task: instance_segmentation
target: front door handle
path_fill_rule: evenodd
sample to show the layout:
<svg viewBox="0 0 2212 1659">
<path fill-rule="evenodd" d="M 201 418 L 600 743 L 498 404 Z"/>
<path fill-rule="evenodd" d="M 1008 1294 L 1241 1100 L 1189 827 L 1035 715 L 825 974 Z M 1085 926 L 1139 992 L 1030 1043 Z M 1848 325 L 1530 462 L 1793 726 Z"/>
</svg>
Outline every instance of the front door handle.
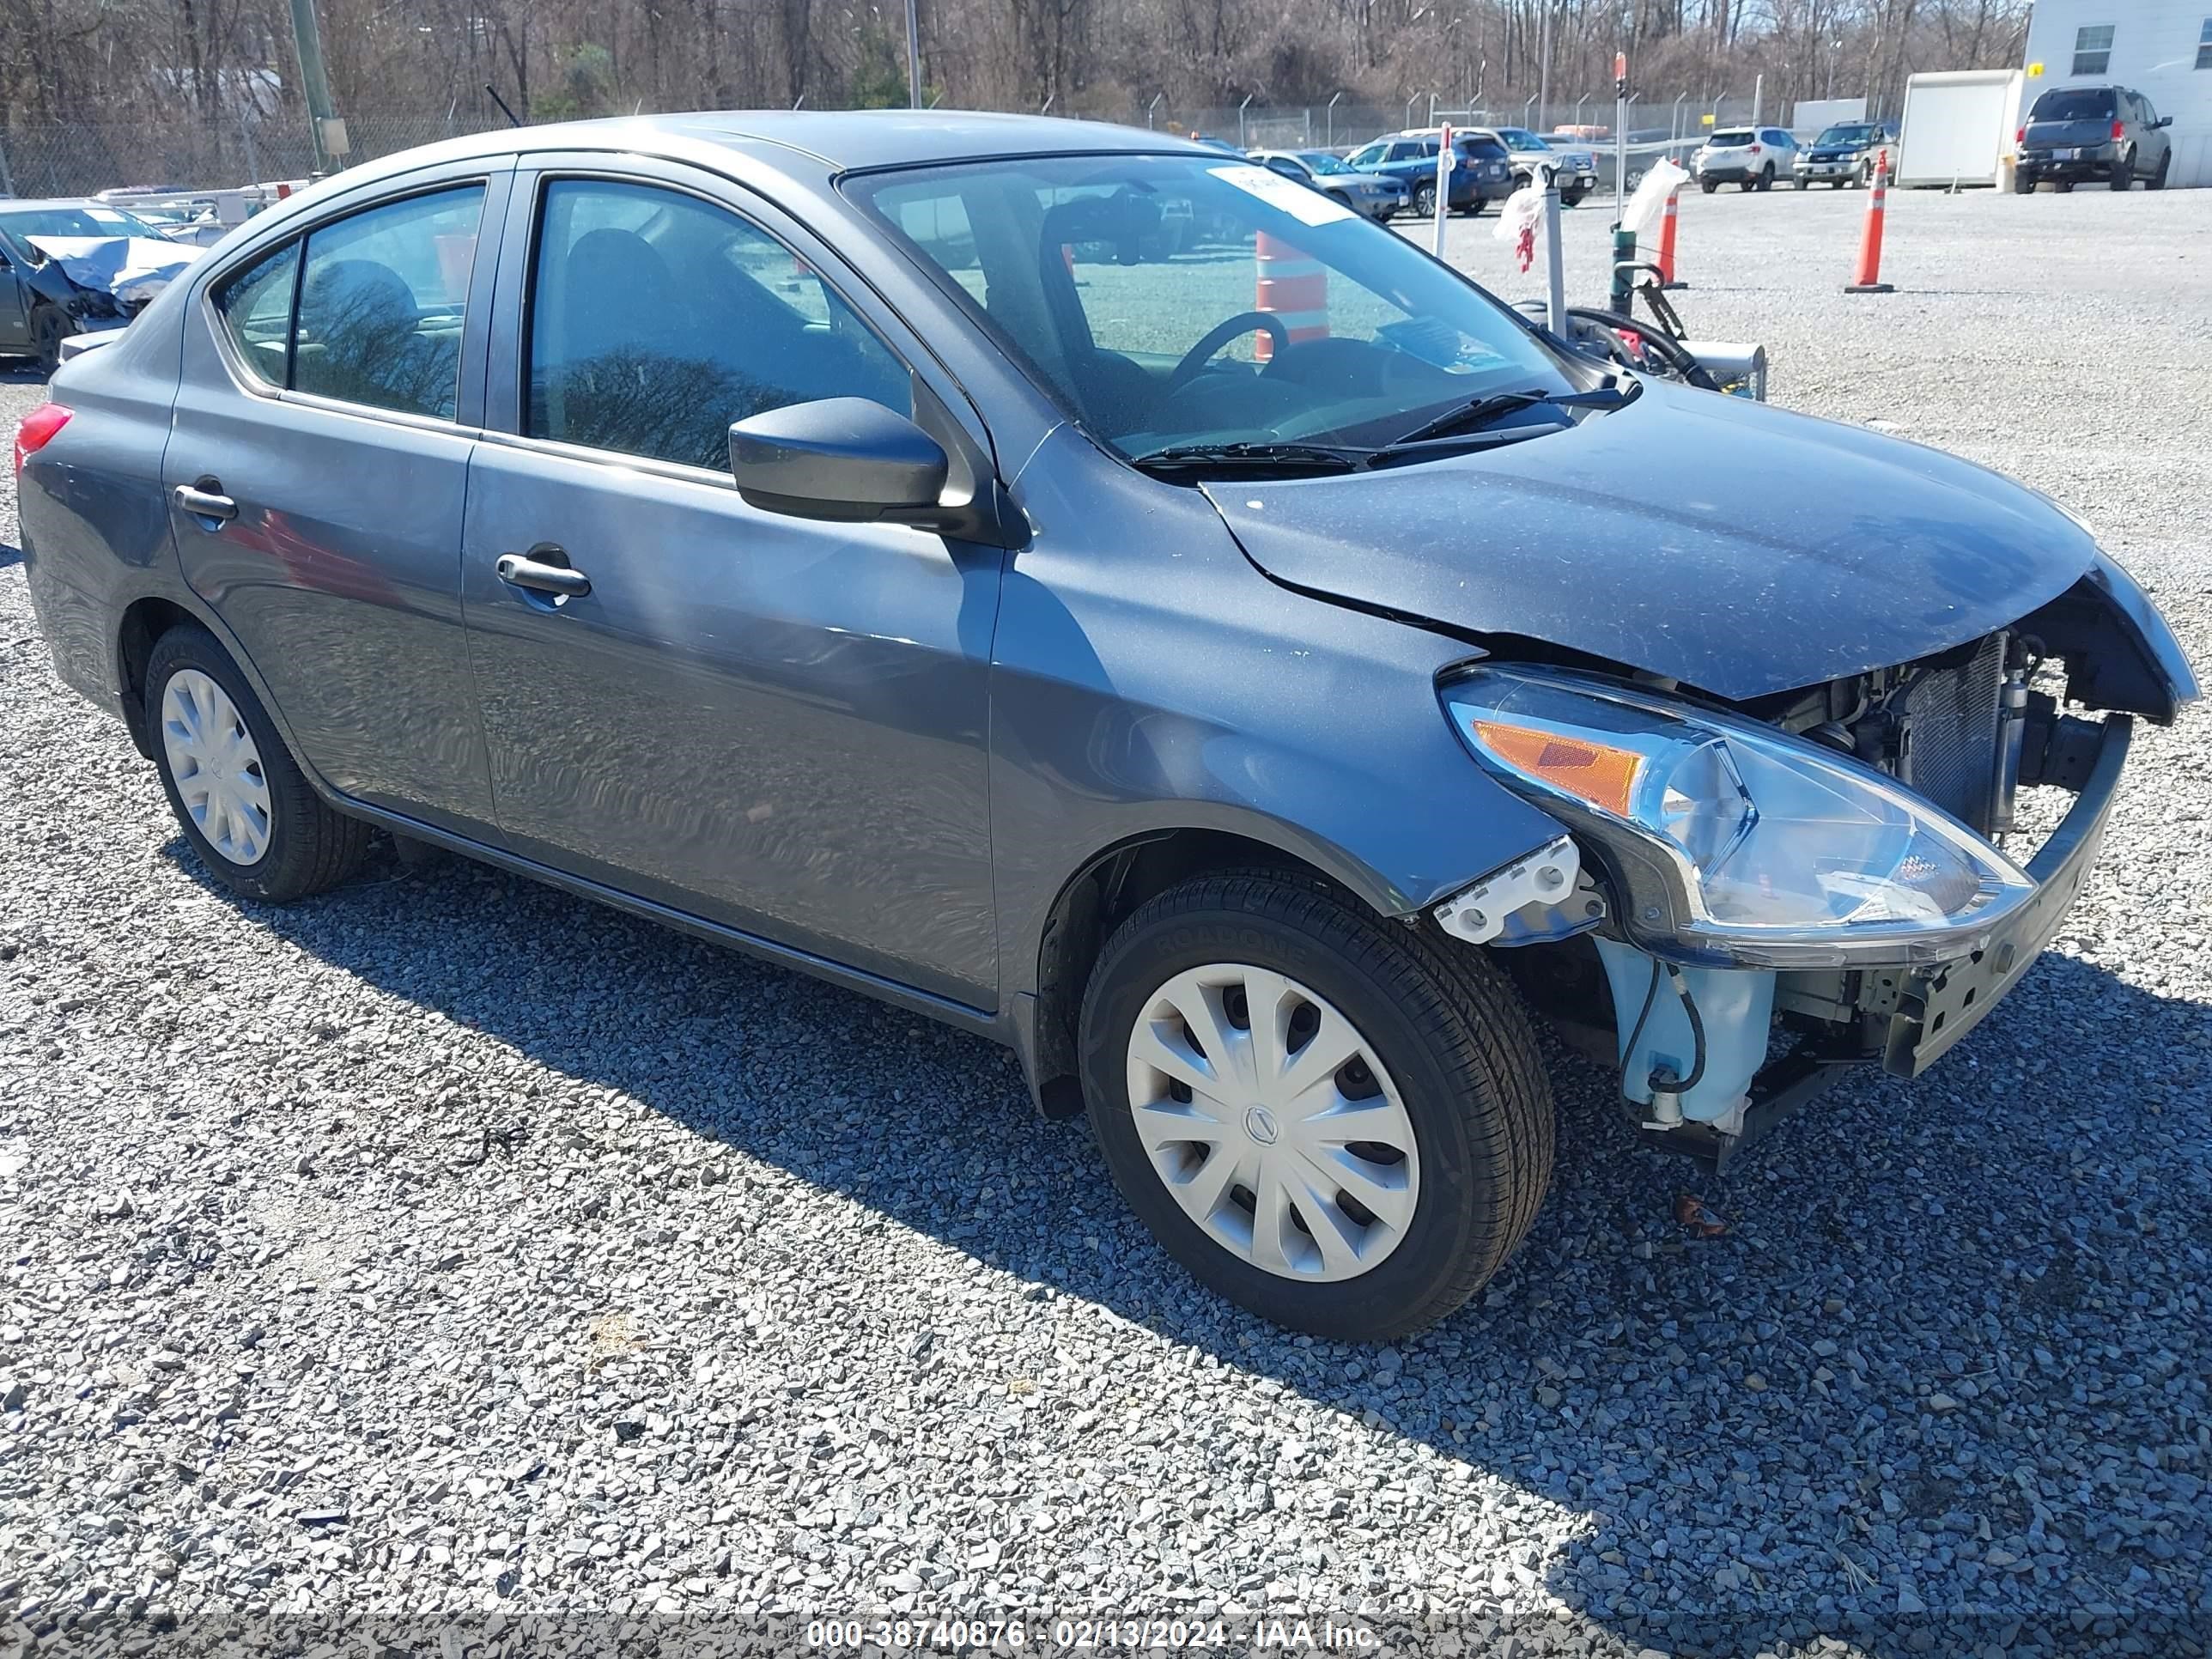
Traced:
<svg viewBox="0 0 2212 1659">
<path fill-rule="evenodd" d="M 239 510 L 237 501 L 215 490 L 202 488 L 198 485 L 179 485 L 173 490 L 173 499 L 181 509 L 196 517 L 227 523 L 235 519 Z M 203 479 L 200 484 L 216 484 L 214 479 Z"/>
<path fill-rule="evenodd" d="M 566 598 L 580 598 L 589 594 L 592 590 L 590 580 L 583 574 L 563 562 L 556 563 L 544 558 L 507 553 L 498 557 L 495 568 L 499 580 L 511 586 Z M 532 554 L 566 559 L 557 548 L 542 547 L 532 549 Z"/>
</svg>

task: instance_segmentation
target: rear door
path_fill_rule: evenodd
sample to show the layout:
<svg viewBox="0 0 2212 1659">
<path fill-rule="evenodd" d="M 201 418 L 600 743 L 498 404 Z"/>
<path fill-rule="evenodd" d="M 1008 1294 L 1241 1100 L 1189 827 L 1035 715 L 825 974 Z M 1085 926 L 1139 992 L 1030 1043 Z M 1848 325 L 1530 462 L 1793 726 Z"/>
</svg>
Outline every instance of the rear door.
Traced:
<svg viewBox="0 0 2212 1659">
<path fill-rule="evenodd" d="M 495 836 L 487 766 L 460 615 L 459 552 L 468 459 L 481 416 L 485 313 L 512 157 L 426 170 L 369 187 L 276 244 L 264 243 L 198 281 L 185 322 L 179 391 L 162 474 L 184 576 L 234 635 L 269 688 L 301 757 L 335 788 L 365 803 L 474 836 Z"/>
<path fill-rule="evenodd" d="M 759 510 L 738 498 L 727 466 L 727 428 L 736 419 L 801 401 L 856 395 L 908 411 L 923 383 L 950 408 L 962 394 L 818 240 L 775 207 L 715 176 L 640 158 L 547 157 L 518 179 L 502 262 L 488 429 L 471 464 L 462 571 L 471 640 L 502 827 L 512 848 L 564 872 L 971 1006 L 995 1006 L 996 958 L 986 775 L 989 653 L 1004 555 L 906 526 L 811 521 Z M 565 595 L 515 582 L 511 554 L 573 571 L 589 590 Z"/>
</svg>

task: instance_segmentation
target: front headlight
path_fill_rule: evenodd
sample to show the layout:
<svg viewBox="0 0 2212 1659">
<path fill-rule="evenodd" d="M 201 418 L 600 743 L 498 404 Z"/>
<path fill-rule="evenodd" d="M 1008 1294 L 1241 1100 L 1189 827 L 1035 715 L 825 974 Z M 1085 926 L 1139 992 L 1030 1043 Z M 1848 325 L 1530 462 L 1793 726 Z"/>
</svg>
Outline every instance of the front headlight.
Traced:
<svg viewBox="0 0 2212 1659">
<path fill-rule="evenodd" d="M 2035 888 L 2033 879 L 1984 839 L 1887 776 L 1850 758 L 1747 720 L 1591 678 L 1484 666 L 1445 684 L 1442 696 L 1455 727 L 1476 758 L 1502 782 L 1588 834 L 1623 887 L 1622 921 L 1631 936 L 1658 955 L 1784 967 L 1938 961 L 1966 954 Z"/>
</svg>

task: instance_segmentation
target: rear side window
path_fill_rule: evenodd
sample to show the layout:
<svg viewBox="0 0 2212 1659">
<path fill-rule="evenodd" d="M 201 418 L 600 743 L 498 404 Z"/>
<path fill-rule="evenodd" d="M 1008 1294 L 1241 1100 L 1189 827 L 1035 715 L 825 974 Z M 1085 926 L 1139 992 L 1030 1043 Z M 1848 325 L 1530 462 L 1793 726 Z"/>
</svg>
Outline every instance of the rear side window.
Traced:
<svg viewBox="0 0 2212 1659">
<path fill-rule="evenodd" d="M 472 267 L 483 192 L 479 185 L 391 202 L 317 228 L 307 239 L 293 352 L 292 383 L 295 389 L 351 403 L 449 420 L 454 417 L 465 299 Z"/>
<path fill-rule="evenodd" d="M 290 243 L 228 279 L 215 293 L 216 308 L 242 363 L 255 378 L 274 388 L 284 387 L 288 376 L 289 345 L 300 252 L 298 242 Z"/>
<path fill-rule="evenodd" d="M 1713 133 L 1708 142 L 1710 146 L 1717 149 L 1746 147 L 1753 141 L 1752 134 L 1747 130 L 1717 131 Z"/>
<path fill-rule="evenodd" d="M 815 272 L 774 237 L 726 209 L 673 190 L 613 180 L 556 180 L 545 191 L 532 281 L 526 387 L 528 436 L 726 471 L 729 424 L 765 410 L 842 395 L 866 398 L 910 414 L 909 378 L 900 362 Z"/>
</svg>

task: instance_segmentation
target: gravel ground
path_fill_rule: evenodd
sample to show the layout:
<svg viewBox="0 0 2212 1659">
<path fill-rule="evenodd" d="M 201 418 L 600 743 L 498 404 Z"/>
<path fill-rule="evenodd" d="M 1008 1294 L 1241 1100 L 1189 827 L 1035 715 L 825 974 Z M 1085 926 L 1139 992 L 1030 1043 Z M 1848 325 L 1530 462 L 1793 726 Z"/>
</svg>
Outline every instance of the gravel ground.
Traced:
<svg viewBox="0 0 2212 1659">
<path fill-rule="evenodd" d="M 2211 718 L 2145 735 L 2100 872 L 2053 951 L 1977 1035 L 1921 1084 L 1856 1080 L 1700 1193 L 1735 1224 L 1724 1237 L 1688 1239 L 1669 1213 L 1689 1166 L 1636 1148 L 1595 1073 L 1561 1059 L 1562 1155 L 1553 1198 L 1514 1267 L 1464 1314 L 1400 1348 L 1361 1351 L 1283 1336 L 1194 1290 L 1124 1216 L 1082 1127 L 1036 1121 L 1007 1056 L 987 1045 L 469 864 L 378 862 L 346 890 L 283 912 L 233 903 L 204 884 L 128 740 L 52 681 L 12 547 L 0 546 L 0 1620 L 60 1639 L 117 1612 L 277 1644 L 363 1614 L 465 1620 L 444 1651 L 550 1611 L 602 1638 L 611 1617 L 720 1611 L 767 1646 L 805 1648 L 800 1617 L 868 1613 L 1354 1613 L 1429 1625 L 1403 1650 L 1510 1653 L 2199 1651 L 2212 1622 L 2212 1352 L 2204 1291 L 2212 1254 Z M 1690 197 L 1682 206 L 1683 307 L 1701 332 L 1769 343 L 1779 401 L 1948 447 L 2033 482 L 2088 518 L 2159 596 L 2198 663 L 2212 662 L 2211 192 L 2081 193 L 1892 197 L 1886 298 L 1844 298 L 1863 196 Z M 1515 294 L 1531 292 L 1482 222 L 1453 227 L 1455 257 Z M 1572 268 L 1598 287 L 1604 213 L 1571 215 Z M 7 424 L 40 394 L 20 374 L 0 387 Z"/>
</svg>

